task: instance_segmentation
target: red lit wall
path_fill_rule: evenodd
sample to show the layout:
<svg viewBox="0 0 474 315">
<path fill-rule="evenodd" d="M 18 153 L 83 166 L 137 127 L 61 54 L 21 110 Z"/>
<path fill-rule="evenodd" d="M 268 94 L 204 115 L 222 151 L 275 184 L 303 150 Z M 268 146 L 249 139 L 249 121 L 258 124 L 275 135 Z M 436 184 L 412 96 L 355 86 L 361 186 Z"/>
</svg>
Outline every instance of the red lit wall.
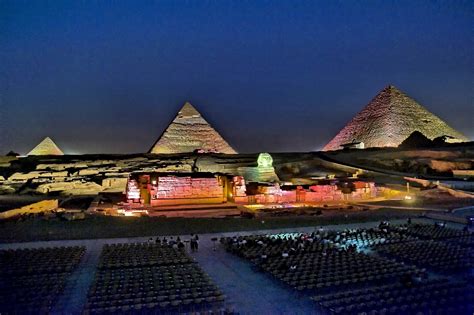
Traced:
<svg viewBox="0 0 474 315">
<path fill-rule="evenodd" d="M 183 177 L 166 176 L 158 178 L 155 198 L 160 199 L 173 199 L 196 198 L 219 198 L 223 197 L 223 187 L 219 182 L 217 178 L 199 178 Z"/>
</svg>

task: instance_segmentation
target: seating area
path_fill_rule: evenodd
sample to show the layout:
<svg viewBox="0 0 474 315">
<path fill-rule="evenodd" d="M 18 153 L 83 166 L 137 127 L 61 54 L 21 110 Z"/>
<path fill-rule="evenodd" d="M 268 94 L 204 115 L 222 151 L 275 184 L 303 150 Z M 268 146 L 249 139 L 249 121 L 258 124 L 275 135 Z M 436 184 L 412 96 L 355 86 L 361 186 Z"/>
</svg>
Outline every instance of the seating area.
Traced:
<svg viewBox="0 0 474 315">
<path fill-rule="evenodd" d="M 470 234 L 472 235 L 468 235 L 457 237 L 458 238 L 448 240 L 449 242 L 453 242 L 458 244 L 463 247 L 468 247 L 473 248 L 474 246 L 474 235 Z"/>
<path fill-rule="evenodd" d="M 324 313 L 333 314 L 471 314 L 474 307 L 474 291 L 468 287 L 467 282 L 456 281 L 452 282 L 446 279 L 435 279 L 409 284 L 396 283 L 355 290 L 347 290 L 335 293 L 319 295 L 313 296 L 311 299 L 316 302 Z"/>
<path fill-rule="evenodd" d="M 472 249 L 473 234 L 466 231 L 430 224 L 411 224 L 392 226 L 385 222 L 376 228 L 364 229 L 348 229 L 340 231 L 326 231 L 320 229 L 312 233 L 294 233 L 275 235 L 254 235 L 221 238 L 221 242 L 227 251 L 250 261 L 254 264 L 257 270 L 265 272 L 284 283 L 303 296 L 309 296 L 315 302 L 317 311 L 328 314 L 472 314 L 474 310 L 474 288 L 470 282 L 474 265 L 474 253 Z"/>
<path fill-rule="evenodd" d="M 105 245 L 100 258 L 99 268 L 89 292 L 85 310 L 85 314 L 114 313 L 188 314 L 232 314 L 225 303 L 224 296 L 197 264 L 181 249 L 174 248 L 169 244 L 140 243 L 138 244 L 121 244 Z"/>
<path fill-rule="evenodd" d="M 431 240 L 443 240 L 462 237 L 471 235 L 471 232 L 458 229 L 450 228 L 438 224 L 432 225 L 434 224 L 409 224 L 411 225 L 399 226 L 402 228 L 406 228 L 406 233 L 415 236 L 420 239 Z"/>
<path fill-rule="evenodd" d="M 322 227 L 300 229 L 307 232 L 250 235 L 220 238 L 221 243 L 228 254 L 216 248 L 214 235 L 202 235 L 200 249 L 189 255 L 185 245 L 179 237 L 161 240 L 152 238 L 129 240 L 119 244 L 109 244 L 110 240 L 88 240 L 84 243 L 74 242 L 68 244 L 87 246 L 87 257 L 85 247 L 47 247 L 32 249 L 0 249 L 0 314 L 45 314 L 66 312 L 90 314 L 179 314 L 184 315 L 223 314 L 235 314 L 235 308 L 246 314 L 256 309 L 261 313 L 271 309 L 272 313 L 290 313 L 295 307 L 295 313 L 348 314 L 427 314 L 474 314 L 474 265 L 473 234 L 466 229 L 456 229 L 433 224 L 413 224 L 393 225 L 383 222 L 376 227 L 366 228 L 327 230 Z M 214 281 L 238 304 L 231 306 Z M 235 255 L 251 263 L 242 263 Z M 213 280 L 202 270 L 201 266 L 212 276 Z M 433 232 L 433 239 L 429 239 L 428 234 Z"/>
<path fill-rule="evenodd" d="M 390 226 L 384 226 L 382 225 L 376 228 L 364 229 L 347 229 L 342 231 L 329 233 L 326 239 L 329 239 L 340 247 L 356 246 L 359 249 L 363 249 L 382 244 L 392 244 L 417 240 L 417 238 L 404 232 L 404 230 L 399 228 L 394 228 Z"/>
<path fill-rule="evenodd" d="M 290 237 L 280 238 L 264 236 L 253 236 L 223 239 L 226 249 L 240 256 L 251 260 L 256 266 L 301 292 L 310 293 L 314 291 L 351 285 L 358 285 L 396 279 L 406 274 L 414 274 L 420 271 L 416 267 L 404 265 L 393 260 L 357 252 L 353 246 L 346 250 L 338 247 L 334 244 L 322 239 L 313 238 L 314 235 L 305 235 L 301 234 Z"/>
<path fill-rule="evenodd" d="M 396 258 L 402 261 L 414 264 L 423 268 L 428 268 L 437 271 L 448 272 L 463 272 L 471 270 L 474 266 L 474 252 L 470 249 L 459 246 L 459 244 L 430 240 L 418 241 L 406 243 L 383 245 L 378 246 L 375 248 L 377 252 L 385 256 Z"/>
<path fill-rule="evenodd" d="M 405 274 L 413 274 L 418 271 L 413 267 L 406 266 L 390 260 L 355 252 L 350 252 L 337 249 L 329 251 L 325 254 L 321 252 L 296 254 L 289 257 L 276 257 L 266 262 L 260 264 L 261 268 L 299 291 L 310 291 L 336 287 L 374 282 L 379 282 L 383 280 L 397 279 Z"/>
<path fill-rule="evenodd" d="M 0 314 L 45 314 L 49 313 L 58 300 L 59 296 L 63 293 L 67 279 L 77 266 L 85 252 L 85 247 L 77 247 L 59 247 L 28 249 L 0 250 Z"/>
</svg>

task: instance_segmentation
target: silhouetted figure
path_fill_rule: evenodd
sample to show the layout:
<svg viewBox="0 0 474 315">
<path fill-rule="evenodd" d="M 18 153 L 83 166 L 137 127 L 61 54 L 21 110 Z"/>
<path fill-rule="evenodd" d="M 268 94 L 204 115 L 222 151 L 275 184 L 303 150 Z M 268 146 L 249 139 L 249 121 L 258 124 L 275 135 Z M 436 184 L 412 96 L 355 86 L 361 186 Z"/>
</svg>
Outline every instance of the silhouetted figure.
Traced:
<svg viewBox="0 0 474 315">
<path fill-rule="evenodd" d="M 195 250 L 198 251 L 199 243 L 199 237 L 196 233 L 195 238 Z"/>
</svg>

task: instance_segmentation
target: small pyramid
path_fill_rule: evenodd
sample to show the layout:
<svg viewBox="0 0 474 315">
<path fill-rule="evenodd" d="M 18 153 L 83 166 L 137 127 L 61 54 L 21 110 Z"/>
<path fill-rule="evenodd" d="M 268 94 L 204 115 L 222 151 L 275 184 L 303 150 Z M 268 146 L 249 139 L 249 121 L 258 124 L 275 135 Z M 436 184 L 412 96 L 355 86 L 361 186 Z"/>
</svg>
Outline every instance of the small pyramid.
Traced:
<svg viewBox="0 0 474 315">
<path fill-rule="evenodd" d="M 189 102 L 186 102 L 172 122 L 155 143 L 149 151 L 149 153 L 161 154 L 178 153 L 186 153 L 193 152 L 197 150 L 201 150 L 205 152 L 216 152 L 230 154 L 236 154 L 236 152 L 220 135 L 201 115 Z"/>
<path fill-rule="evenodd" d="M 385 88 L 336 135 L 323 149 L 324 151 L 341 149 L 341 145 L 353 142 L 359 142 L 363 143 L 365 148 L 372 147 L 396 147 L 415 131 L 419 131 L 429 139 L 433 139 L 440 136 L 449 136 L 454 138 L 456 142 L 469 141 L 465 136 L 448 125 L 442 120 L 411 98 L 392 85 L 390 85 Z"/>
<path fill-rule="evenodd" d="M 64 155 L 64 154 L 54 142 L 51 138 L 47 137 L 46 137 L 33 149 L 26 155 Z"/>
</svg>

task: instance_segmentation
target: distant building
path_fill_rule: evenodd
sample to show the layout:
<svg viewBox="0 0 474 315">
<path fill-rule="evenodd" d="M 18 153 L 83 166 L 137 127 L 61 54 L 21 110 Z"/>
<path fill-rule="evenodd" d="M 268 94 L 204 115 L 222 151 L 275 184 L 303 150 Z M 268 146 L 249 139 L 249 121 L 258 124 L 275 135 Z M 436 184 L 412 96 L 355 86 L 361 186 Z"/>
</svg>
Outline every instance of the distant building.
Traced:
<svg viewBox="0 0 474 315">
<path fill-rule="evenodd" d="M 198 152 L 199 153 L 216 153 L 235 154 L 237 153 L 223 138 L 202 116 L 191 104 L 186 102 L 171 123 L 151 148 L 149 153 L 161 154 L 184 153 Z"/>
<path fill-rule="evenodd" d="M 415 131 L 419 131 L 428 138 L 432 140 L 441 136 L 449 136 L 451 142 L 458 142 L 469 141 L 465 136 L 451 127 L 445 122 L 408 96 L 393 86 L 389 86 L 384 89 L 337 134 L 323 149 L 324 151 L 333 150 L 339 150 L 344 145 L 351 144 L 353 139 L 357 139 L 358 142 L 363 143 L 365 148 L 376 147 L 396 147 Z"/>
<path fill-rule="evenodd" d="M 51 138 L 47 137 L 46 137 L 34 148 L 26 155 L 64 155 L 64 154 L 54 142 Z"/>
<path fill-rule="evenodd" d="M 344 149 L 364 149 L 365 147 L 364 142 L 360 142 L 352 140 L 354 141 L 349 143 L 343 144 L 340 146 Z"/>
</svg>

